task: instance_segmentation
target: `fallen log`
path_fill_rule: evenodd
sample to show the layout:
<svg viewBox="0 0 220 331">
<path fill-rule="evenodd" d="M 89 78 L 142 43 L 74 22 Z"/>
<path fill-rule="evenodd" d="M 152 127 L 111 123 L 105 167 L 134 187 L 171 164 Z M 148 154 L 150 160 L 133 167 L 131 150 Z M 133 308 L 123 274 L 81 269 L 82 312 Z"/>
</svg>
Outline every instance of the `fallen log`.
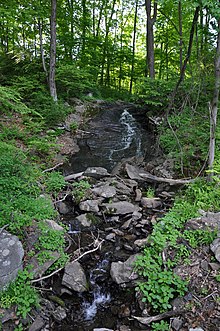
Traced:
<svg viewBox="0 0 220 331">
<path fill-rule="evenodd" d="M 185 310 L 172 310 L 174 311 L 170 311 L 157 315 L 148 317 L 144 317 L 130 316 L 135 319 L 140 323 L 144 325 L 147 325 L 153 322 L 162 320 L 163 319 L 167 318 L 181 315 L 187 311 Z"/>
<path fill-rule="evenodd" d="M 162 183 L 166 183 L 170 185 L 186 185 L 196 180 L 194 179 L 173 179 L 161 177 L 156 176 L 151 174 L 152 173 L 147 172 L 143 169 L 136 167 L 127 163 L 125 167 L 127 174 L 130 179 L 138 180 L 143 182 L 144 181 Z"/>
<path fill-rule="evenodd" d="M 69 181 L 74 180 L 80 177 L 85 173 L 83 172 L 79 172 L 81 173 L 77 173 L 66 176 L 64 178 L 65 181 Z"/>
</svg>

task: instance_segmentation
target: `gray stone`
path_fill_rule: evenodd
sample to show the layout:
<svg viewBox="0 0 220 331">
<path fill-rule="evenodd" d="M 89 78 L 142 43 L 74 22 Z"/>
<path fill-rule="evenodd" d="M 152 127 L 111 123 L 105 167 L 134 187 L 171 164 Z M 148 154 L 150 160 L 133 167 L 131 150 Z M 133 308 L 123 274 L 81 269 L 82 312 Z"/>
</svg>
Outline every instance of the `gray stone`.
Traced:
<svg viewBox="0 0 220 331">
<path fill-rule="evenodd" d="M 59 231 L 64 231 L 64 228 L 56 222 L 53 220 L 45 220 L 45 222 L 48 226 L 54 230 Z"/>
<path fill-rule="evenodd" d="M 220 212 L 216 213 L 212 212 L 204 212 L 201 217 L 192 219 L 186 222 L 185 227 L 187 229 L 212 229 L 210 230 L 220 229 Z M 202 213 L 201 209 L 200 212 L 201 213 Z"/>
<path fill-rule="evenodd" d="M 135 202 L 140 202 L 142 197 L 142 192 L 138 187 L 135 191 Z"/>
<path fill-rule="evenodd" d="M 124 236 L 124 232 L 118 229 L 113 229 L 113 231 L 116 235 L 120 236 Z"/>
<path fill-rule="evenodd" d="M 134 212 L 135 211 L 139 211 L 140 208 L 137 206 L 132 204 L 132 203 L 125 201 L 118 201 L 120 202 L 116 202 L 103 204 L 101 205 L 104 206 L 107 212 L 107 213 L 112 214 L 121 215 L 130 214 Z"/>
<path fill-rule="evenodd" d="M 99 206 L 100 202 L 96 200 L 88 200 L 80 202 L 79 207 L 81 211 L 94 212 L 96 213 L 99 212 Z"/>
<path fill-rule="evenodd" d="M 141 172 L 141 168 L 140 170 L 139 168 L 129 164 L 126 164 L 125 167 L 128 177 L 133 180 L 142 181 L 143 183 L 144 179 L 138 174 Z"/>
<path fill-rule="evenodd" d="M 107 235 L 105 239 L 109 241 L 115 242 L 115 237 L 116 237 L 115 233 L 111 233 Z"/>
<path fill-rule="evenodd" d="M 28 331 L 39 331 L 43 329 L 41 328 L 43 328 L 45 324 L 45 320 L 39 315 L 38 315 L 32 324 L 29 328 Z"/>
<path fill-rule="evenodd" d="M 1 290 L 5 287 L 17 277 L 18 270 L 22 270 L 23 266 L 22 264 L 22 260 L 24 255 L 24 251 L 21 243 L 17 237 L 13 235 L 12 235 L 6 231 L 2 231 L 0 234 L 0 290 Z"/>
<path fill-rule="evenodd" d="M 197 328 L 189 328 L 189 331 L 203 331 L 205 330 L 199 327 Z"/>
<path fill-rule="evenodd" d="M 182 330 L 181 329 L 183 324 L 183 320 L 181 318 L 177 317 L 178 318 L 174 318 L 172 321 L 172 325 L 171 323 L 173 329 L 176 331 Z"/>
<path fill-rule="evenodd" d="M 220 263 L 209 263 L 210 268 L 214 271 L 216 271 L 220 270 Z"/>
<path fill-rule="evenodd" d="M 64 275 L 62 281 L 62 285 L 63 285 L 77 292 L 84 292 L 88 290 L 88 286 L 86 276 L 84 271 L 81 265 L 78 261 L 74 261 L 67 264 L 64 271 Z"/>
<path fill-rule="evenodd" d="M 65 215 L 73 211 L 73 208 L 69 206 L 64 202 L 62 201 L 58 201 L 56 205 L 59 213 Z"/>
<path fill-rule="evenodd" d="M 138 255 L 136 254 L 131 256 L 124 262 L 118 261 L 120 262 L 112 262 L 111 267 L 110 273 L 113 280 L 114 281 L 118 284 L 121 284 L 130 282 L 137 279 L 138 277 L 137 273 L 133 271 L 134 265 L 134 263 Z"/>
<path fill-rule="evenodd" d="M 115 196 L 116 194 L 116 188 L 113 186 L 111 186 L 107 184 L 108 185 L 104 185 L 97 187 L 93 188 L 92 191 L 94 193 L 99 196 L 103 197 L 104 198 L 111 198 Z"/>
<path fill-rule="evenodd" d="M 88 221 L 87 214 L 82 214 L 78 216 L 75 218 L 76 221 L 80 223 L 83 227 L 90 227 L 92 223 L 91 219 L 90 221 L 89 219 Z"/>
<path fill-rule="evenodd" d="M 151 198 L 143 197 L 141 200 L 141 205 L 145 208 L 154 209 L 160 207 L 162 204 L 160 198 Z"/>
<path fill-rule="evenodd" d="M 115 331 L 113 329 L 101 328 L 97 328 L 93 329 L 93 331 Z"/>
<path fill-rule="evenodd" d="M 60 322 L 67 317 L 66 310 L 62 307 L 58 306 L 56 310 L 52 312 L 52 314 L 54 318 L 57 322 Z"/>
<path fill-rule="evenodd" d="M 139 239 L 135 240 L 134 245 L 140 248 L 141 248 L 147 245 L 148 242 L 148 238 L 143 238 L 145 239 Z"/>
<path fill-rule="evenodd" d="M 140 212 L 136 211 L 135 210 L 132 214 L 132 220 L 135 221 L 136 221 L 142 218 L 142 214 Z"/>
<path fill-rule="evenodd" d="M 110 175 L 106 169 L 102 167 L 90 167 L 86 169 L 84 173 L 85 176 L 94 178 L 99 179 L 110 176 Z"/>
<path fill-rule="evenodd" d="M 38 259 L 40 256 L 41 255 L 42 251 L 38 253 L 30 259 L 30 264 L 34 266 L 33 267 L 31 270 L 36 278 L 41 277 L 50 267 L 52 265 L 59 259 L 60 255 L 58 252 L 54 251 L 44 250 L 43 253 L 44 252 L 50 256 L 46 262 L 41 263 L 40 259 Z"/>
<path fill-rule="evenodd" d="M 217 261 L 220 262 L 220 238 L 217 238 L 217 240 L 216 238 L 210 246 L 211 251 L 213 252 Z"/>
<path fill-rule="evenodd" d="M 130 227 L 132 220 L 133 219 L 128 219 L 130 220 L 125 221 L 121 227 L 123 229 L 128 229 Z"/>
</svg>

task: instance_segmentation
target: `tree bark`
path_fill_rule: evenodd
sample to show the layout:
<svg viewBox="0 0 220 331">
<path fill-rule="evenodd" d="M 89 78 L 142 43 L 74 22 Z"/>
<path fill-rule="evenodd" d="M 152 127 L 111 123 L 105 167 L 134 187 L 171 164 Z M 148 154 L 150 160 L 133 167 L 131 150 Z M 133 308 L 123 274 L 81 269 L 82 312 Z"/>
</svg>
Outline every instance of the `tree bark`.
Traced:
<svg viewBox="0 0 220 331">
<path fill-rule="evenodd" d="M 153 18 L 151 15 L 152 5 L 152 1 L 150 0 L 145 0 L 145 5 L 147 17 L 147 32 L 146 36 L 147 50 L 147 71 L 148 73 L 150 78 L 154 79 L 155 77 L 155 68 L 154 49 L 154 34 L 153 30 L 154 24 L 156 20 L 157 12 L 157 1 L 154 1 L 153 14 Z"/>
<path fill-rule="evenodd" d="M 40 43 L 40 50 L 42 62 L 43 69 L 46 75 L 47 83 L 48 81 L 48 74 L 45 61 L 44 50 L 43 45 L 42 30 L 42 23 L 40 19 L 38 19 L 38 27 L 39 31 Z"/>
<path fill-rule="evenodd" d="M 182 23 L 182 2 L 183 1 L 179 0 L 178 7 L 179 26 L 179 52 L 180 68 L 180 73 L 181 73 L 183 62 L 183 40 Z"/>
<path fill-rule="evenodd" d="M 217 47 L 216 51 L 215 68 L 215 84 L 212 102 L 210 104 L 210 135 L 209 156 L 209 161 L 208 163 L 210 172 L 209 176 L 209 180 L 211 180 L 213 175 L 213 167 L 215 155 L 215 142 L 216 130 L 217 120 L 218 104 L 219 100 L 220 80 L 220 18 L 218 21 L 218 28 Z"/>
<path fill-rule="evenodd" d="M 137 22 L 137 18 L 138 4 L 138 0 L 136 0 L 135 3 L 135 11 L 134 18 L 133 35 L 132 52 L 132 57 L 131 72 L 130 85 L 129 89 L 130 95 L 132 92 L 134 76 L 134 73 L 135 57 L 136 38 Z"/>
<path fill-rule="evenodd" d="M 56 14 L 57 0 L 51 0 L 51 11 L 50 30 L 50 65 L 49 80 L 49 84 L 50 94 L 54 101 L 56 102 L 57 100 L 57 95 L 55 79 L 56 59 Z"/>
</svg>

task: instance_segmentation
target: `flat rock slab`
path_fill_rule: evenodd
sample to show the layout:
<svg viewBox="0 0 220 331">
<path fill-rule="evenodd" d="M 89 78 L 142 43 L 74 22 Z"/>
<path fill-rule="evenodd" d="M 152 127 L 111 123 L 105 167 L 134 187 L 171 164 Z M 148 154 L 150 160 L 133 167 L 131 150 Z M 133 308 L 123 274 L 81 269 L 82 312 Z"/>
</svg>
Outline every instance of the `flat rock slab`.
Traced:
<svg viewBox="0 0 220 331">
<path fill-rule="evenodd" d="M 22 261 L 24 254 L 24 252 L 22 244 L 19 240 L 17 236 L 12 235 L 6 231 L 2 231 L 0 234 L 0 290 L 1 290 L 11 282 L 16 279 L 17 274 L 19 270 L 22 270 L 23 266 Z"/>
<path fill-rule="evenodd" d="M 116 188 L 107 184 L 108 185 L 104 185 L 97 187 L 93 188 L 92 191 L 92 192 L 101 197 L 106 198 L 111 198 L 115 196 L 116 194 Z"/>
<path fill-rule="evenodd" d="M 121 284 L 130 282 L 137 279 L 138 277 L 137 272 L 136 274 L 133 270 L 134 268 L 134 264 L 138 256 L 138 254 L 136 254 L 131 256 L 124 262 L 118 261 L 120 262 L 112 262 L 111 267 L 110 273 L 113 280 L 114 281 L 118 284 Z"/>
<path fill-rule="evenodd" d="M 81 211 L 92 212 L 96 213 L 99 212 L 99 206 L 100 202 L 97 200 L 87 200 L 80 202 L 79 207 Z"/>
<path fill-rule="evenodd" d="M 90 167 L 86 169 L 84 173 L 84 176 L 93 177 L 91 178 L 99 179 L 110 176 L 110 175 L 107 170 L 108 169 L 106 169 L 102 167 Z"/>
<path fill-rule="evenodd" d="M 88 285 L 85 273 L 81 265 L 78 261 L 74 261 L 67 264 L 64 271 L 64 275 L 62 281 L 62 285 L 63 285 L 77 292 L 84 292 L 88 290 Z"/>
<path fill-rule="evenodd" d="M 118 201 L 120 202 L 116 202 L 103 204 L 101 205 L 106 209 L 107 213 L 115 215 L 120 215 L 131 214 L 136 211 L 137 213 L 140 209 L 139 206 L 137 206 L 129 202 L 125 201 Z"/>
<path fill-rule="evenodd" d="M 41 277 L 50 267 L 51 266 L 59 259 L 60 255 L 58 252 L 54 251 L 47 250 L 43 250 L 31 258 L 30 263 L 32 266 L 33 264 L 33 269 L 31 269 L 31 271 L 34 275 L 34 277 Z M 41 254 L 42 252 L 46 254 L 45 256 L 48 256 L 48 259 L 42 263 L 41 262 Z"/>
<path fill-rule="evenodd" d="M 220 262 L 220 238 L 217 238 L 217 240 L 216 238 L 210 246 L 211 251 L 215 254 L 215 257 L 218 262 Z"/>
</svg>

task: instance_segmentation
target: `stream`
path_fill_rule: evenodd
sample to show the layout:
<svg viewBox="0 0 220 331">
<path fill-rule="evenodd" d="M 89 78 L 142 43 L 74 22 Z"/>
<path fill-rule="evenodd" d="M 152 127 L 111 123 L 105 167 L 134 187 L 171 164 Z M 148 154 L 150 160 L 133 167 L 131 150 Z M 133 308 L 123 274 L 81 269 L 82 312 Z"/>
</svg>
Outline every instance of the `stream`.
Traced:
<svg viewBox="0 0 220 331">
<path fill-rule="evenodd" d="M 65 330 L 90 331 L 103 328 L 120 331 L 136 331 L 143 330 L 142 326 L 131 318 L 131 315 L 141 315 L 140 304 L 135 296 L 134 284 L 129 283 L 118 285 L 112 278 L 110 274 L 112 262 L 126 261 L 130 256 L 139 252 L 140 248 L 134 241 L 145 239 L 152 229 L 151 220 L 155 214 L 160 215 L 163 205 L 156 209 L 146 211 L 139 207 L 139 202 L 135 202 L 134 190 L 138 185 L 135 181 L 113 177 L 98 179 L 92 179 L 93 187 L 98 188 L 106 185 L 111 188 L 115 187 L 115 193 L 113 198 L 108 197 L 102 198 L 101 206 L 98 211 L 88 210 L 84 213 L 80 205 L 74 206 L 74 212 L 61 216 L 62 220 L 69 228 L 69 234 L 72 239 L 72 245 L 69 254 L 80 247 L 91 247 L 95 237 L 104 241 L 100 249 L 91 254 L 86 255 L 79 261 L 85 272 L 89 287 L 88 291 L 71 295 L 68 291 L 60 292 L 61 285 L 58 279 L 53 291 L 61 295 L 67 310 L 67 317 L 59 323 L 52 322 L 51 330 Z M 110 171 L 123 159 L 134 157 L 149 160 L 153 158 L 153 140 L 152 133 L 148 132 L 143 124 L 144 122 L 133 109 L 114 107 L 110 109 L 104 109 L 93 119 L 87 125 L 87 134 L 78 141 L 81 150 L 70 159 L 70 164 L 65 167 L 65 174 L 75 173 L 83 171 L 89 167 L 103 167 Z M 102 204 L 115 202 L 119 204 L 129 202 L 134 208 L 133 212 L 121 211 L 112 216 L 102 211 Z M 87 226 L 81 224 L 78 219 L 83 215 L 92 219 L 91 225 Z"/>
</svg>

